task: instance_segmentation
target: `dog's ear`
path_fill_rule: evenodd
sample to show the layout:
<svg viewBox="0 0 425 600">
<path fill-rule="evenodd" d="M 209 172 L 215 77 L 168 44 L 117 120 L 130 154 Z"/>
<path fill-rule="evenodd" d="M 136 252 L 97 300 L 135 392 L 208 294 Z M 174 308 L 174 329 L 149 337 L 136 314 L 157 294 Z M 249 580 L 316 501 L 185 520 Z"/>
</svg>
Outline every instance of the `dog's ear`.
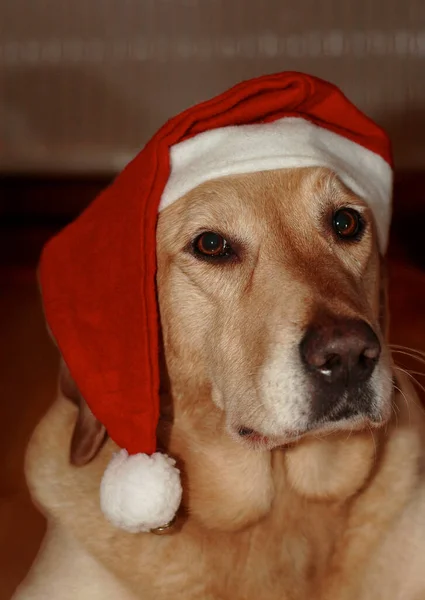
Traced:
<svg viewBox="0 0 425 600">
<path fill-rule="evenodd" d="M 61 393 L 78 407 L 78 414 L 72 437 L 70 449 L 70 463 L 76 466 L 84 466 L 96 457 L 105 442 L 107 438 L 107 433 L 105 428 L 95 417 L 79 391 L 64 361 L 62 359 L 60 368 L 59 385 Z"/>
<path fill-rule="evenodd" d="M 379 298 L 380 306 L 380 311 L 379 318 L 380 326 L 384 339 L 388 341 L 389 329 L 389 321 L 390 317 L 389 313 L 388 290 L 388 270 L 386 261 L 384 257 L 380 256 Z"/>
</svg>

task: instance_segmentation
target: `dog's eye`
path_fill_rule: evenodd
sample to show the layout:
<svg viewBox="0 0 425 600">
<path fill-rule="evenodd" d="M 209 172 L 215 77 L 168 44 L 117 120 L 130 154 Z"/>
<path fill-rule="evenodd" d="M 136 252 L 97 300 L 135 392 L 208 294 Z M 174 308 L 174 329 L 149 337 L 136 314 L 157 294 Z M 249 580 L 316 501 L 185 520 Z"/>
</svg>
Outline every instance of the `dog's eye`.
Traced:
<svg viewBox="0 0 425 600">
<path fill-rule="evenodd" d="M 232 253 L 232 249 L 226 240 L 219 234 L 212 232 L 205 232 L 196 237 L 192 245 L 195 254 L 210 258 L 229 257 Z"/>
<path fill-rule="evenodd" d="M 362 232 L 364 225 L 360 214 L 356 210 L 349 208 L 344 208 L 335 212 L 333 216 L 333 227 L 338 236 L 343 239 L 354 239 L 359 237 Z"/>
</svg>

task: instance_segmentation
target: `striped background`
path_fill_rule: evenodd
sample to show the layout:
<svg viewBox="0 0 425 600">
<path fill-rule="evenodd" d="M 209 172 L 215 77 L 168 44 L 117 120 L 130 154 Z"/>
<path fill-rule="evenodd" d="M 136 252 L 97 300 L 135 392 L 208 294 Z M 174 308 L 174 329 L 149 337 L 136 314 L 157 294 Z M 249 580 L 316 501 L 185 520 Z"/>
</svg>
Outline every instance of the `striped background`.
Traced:
<svg viewBox="0 0 425 600">
<path fill-rule="evenodd" d="M 425 0 L 419 0 L 217 0 L 7 0 L 0 5 L 0 171 L 85 172 L 115 172 L 127 162 L 166 119 L 186 107 L 221 91 L 240 80 L 265 73 L 288 69 L 307 71 L 337 83 L 351 99 L 386 128 L 394 139 L 396 163 L 402 169 L 425 168 Z"/>
</svg>

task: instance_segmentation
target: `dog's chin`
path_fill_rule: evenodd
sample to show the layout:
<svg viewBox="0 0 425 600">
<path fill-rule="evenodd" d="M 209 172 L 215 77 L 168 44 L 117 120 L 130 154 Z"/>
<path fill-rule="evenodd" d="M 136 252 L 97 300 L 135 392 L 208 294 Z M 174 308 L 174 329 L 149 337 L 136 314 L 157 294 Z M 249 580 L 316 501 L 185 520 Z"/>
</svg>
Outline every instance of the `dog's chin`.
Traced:
<svg viewBox="0 0 425 600">
<path fill-rule="evenodd" d="M 256 450 L 269 451 L 281 448 L 282 449 L 289 447 L 308 437 L 313 437 L 318 439 L 345 432 L 349 435 L 352 433 L 382 428 L 388 422 L 389 416 L 386 410 L 377 414 L 372 414 L 360 413 L 336 419 L 333 415 L 329 418 L 307 424 L 302 428 L 283 431 L 277 435 L 274 433 L 260 432 L 252 428 L 245 426 L 241 426 L 233 429 L 232 436 L 240 442 L 250 448 Z"/>
</svg>

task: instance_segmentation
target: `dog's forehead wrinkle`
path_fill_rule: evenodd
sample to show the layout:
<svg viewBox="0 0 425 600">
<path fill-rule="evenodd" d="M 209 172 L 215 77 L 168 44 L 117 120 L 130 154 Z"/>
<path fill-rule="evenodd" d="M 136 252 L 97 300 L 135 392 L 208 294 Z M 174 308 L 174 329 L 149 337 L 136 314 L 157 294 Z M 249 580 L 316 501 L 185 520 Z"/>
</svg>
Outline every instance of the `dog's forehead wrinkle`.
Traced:
<svg viewBox="0 0 425 600">
<path fill-rule="evenodd" d="M 315 187 L 319 197 L 339 203 L 344 202 L 345 206 L 351 203 L 362 208 L 362 210 L 367 208 L 366 202 L 347 187 L 338 175 L 334 171 L 324 168 L 320 168 L 311 176 L 316 177 Z M 307 184 L 307 178 L 304 183 Z"/>
<path fill-rule="evenodd" d="M 319 170 L 315 173 L 316 177 L 316 183 L 318 191 L 322 194 L 328 196 L 336 196 L 350 194 L 350 192 L 341 180 L 339 176 L 333 171 L 329 169 L 317 169 Z"/>
<path fill-rule="evenodd" d="M 294 196 L 300 189 L 299 177 L 295 177 L 296 181 L 294 186 L 294 170 L 275 171 L 225 177 L 212 181 L 203 184 L 185 196 L 186 212 L 189 221 L 200 218 L 206 218 L 212 214 L 220 218 L 224 216 L 233 214 L 237 215 L 241 208 L 254 213 L 255 216 L 261 215 L 263 221 L 269 212 L 276 213 L 289 208 L 290 204 L 294 204 Z M 274 217 L 271 221 L 275 221 Z"/>
</svg>

